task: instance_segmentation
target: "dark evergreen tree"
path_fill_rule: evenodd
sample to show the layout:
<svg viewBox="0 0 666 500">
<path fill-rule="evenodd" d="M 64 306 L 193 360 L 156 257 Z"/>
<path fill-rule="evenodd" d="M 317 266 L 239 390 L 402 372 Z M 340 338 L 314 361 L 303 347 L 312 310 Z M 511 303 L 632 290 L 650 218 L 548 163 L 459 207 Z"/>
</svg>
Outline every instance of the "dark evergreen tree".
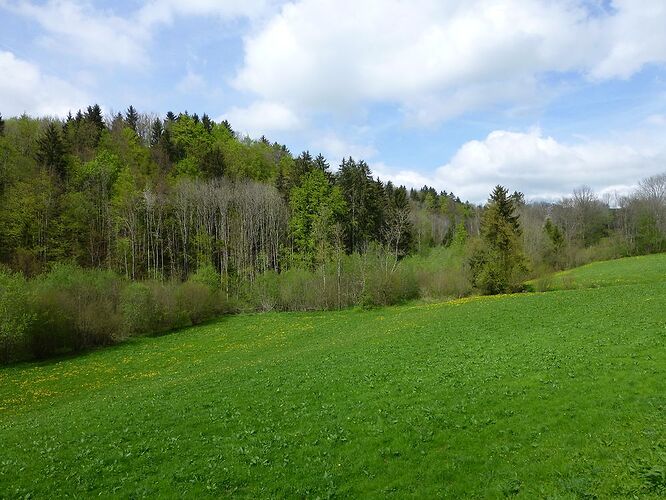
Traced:
<svg viewBox="0 0 666 500">
<path fill-rule="evenodd" d="M 213 122 L 210 118 L 205 112 L 204 114 L 201 121 L 205 129 L 208 133 L 211 133 L 213 128 Z"/>
<path fill-rule="evenodd" d="M 172 111 L 168 111 L 166 115 L 166 118 L 167 122 L 174 122 L 176 121 L 176 117 L 174 113 Z"/>
<path fill-rule="evenodd" d="M 48 124 L 48 125 L 42 136 L 38 139 L 38 147 L 36 155 L 37 161 L 45 168 L 62 180 L 66 179 L 67 173 L 66 148 L 61 136 L 59 128 L 54 121 Z"/>
<path fill-rule="evenodd" d="M 223 127 L 229 132 L 229 135 L 233 137 L 235 134 L 235 133 L 231 126 L 229 122 L 225 119 L 219 124 Z"/>
<path fill-rule="evenodd" d="M 139 118 L 139 114 L 131 104 L 125 114 L 125 124 L 130 128 L 136 133 L 137 131 L 137 127 Z"/>
<path fill-rule="evenodd" d="M 97 146 L 101 137 L 102 132 L 106 129 L 106 126 L 102 114 L 101 108 L 97 103 L 92 106 L 88 106 L 88 107 L 84 116 L 84 121 L 92 126 L 95 132 L 94 133 L 93 142 L 92 146 L 95 147 Z"/>
<path fill-rule="evenodd" d="M 340 186 L 348 207 L 349 216 L 345 222 L 345 234 L 347 249 L 351 252 L 363 252 L 371 240 L 379 241 L 382 239 L 382 225 L 384 216 L 382 208 L 384 199 L 383 186 L 373 180 L 367 163 L 361 160 L 357 163 L 351 157 L 343 160 L 336 177 L 336 184 Z"/>
<path fill-rule="evenodd" d="M 515 212 L 515 200 L 504 187 L 497 185 L 491 194 L 482 219 L 481 229 L 483 244 L 474 254 L 470 262 L 472 270 L 474 284 L 485 293 L 490 294 L 506 293 L 519 290 L 522 285 L 522 280 L 527 270 L 527 263 L 522 249 L 519 217 Z"/>
<path fill-rule="evenodd" d="M 0 114 L 0 136 L 3 136 L 4 134 L 5 127 L 5 123 L 1 113 Z"/>
<path fill-rule="evenodd" d="M 152 123 L 151 128 L 150 145 L 154 147 L 159 143 L 164 131 L 164 128 L 161 119 L 158 118 Z"/>
</svg>

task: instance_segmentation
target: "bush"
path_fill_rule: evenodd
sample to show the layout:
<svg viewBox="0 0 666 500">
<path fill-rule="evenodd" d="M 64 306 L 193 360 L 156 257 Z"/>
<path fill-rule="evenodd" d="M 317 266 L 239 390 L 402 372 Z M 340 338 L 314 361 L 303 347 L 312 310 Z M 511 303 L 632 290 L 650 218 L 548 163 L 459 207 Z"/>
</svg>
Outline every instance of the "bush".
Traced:
<svg viewBox="0 0 666 500">
<path fill-rule="evenodd" d="M 205 264 L 200 266 L 195 273 L 190 276 L 189 281 L 202 284 L 207 286 L 213 290 L 220 290 L 221 280 L 220 275 L 214 267 L 210 264 Z"/>
<path fill-rule="evenodd" d="M 128 284 L 121 292 L 120 297 L 120 309 L 123 320 L 123 333 L 127 336 L 146 333 L 153 331 L 156 327 L 156 304 L 150 287 L 144 283 L 136 282 Z"/>
<path fill-rule="evenodd" d="M 19 359 L 26 346 L 26 336 L 31 327 L 34 320 L 34 315 L 29 306 L 29 293 L 28 286 L 22 275 L 6 272 L 0 269 L 0 361 L 5 363 L 15 359 Z"/>
<path fill-rule="evenodd" d="M 86 270 L 70 265 L 58 264 L 46 275 L 41 277 L 34 282 L 33 305 L 36 319 L 30 332 L 30 345 L 35 357 L 44 357 L 59 351 L 84 349 L 100 345 L 108 345 L 120 338 L 122 331 L 122 317 L 118 310 L 119 296 L 121 285 L 120 279 L 110 271 Z"/>
</svg>

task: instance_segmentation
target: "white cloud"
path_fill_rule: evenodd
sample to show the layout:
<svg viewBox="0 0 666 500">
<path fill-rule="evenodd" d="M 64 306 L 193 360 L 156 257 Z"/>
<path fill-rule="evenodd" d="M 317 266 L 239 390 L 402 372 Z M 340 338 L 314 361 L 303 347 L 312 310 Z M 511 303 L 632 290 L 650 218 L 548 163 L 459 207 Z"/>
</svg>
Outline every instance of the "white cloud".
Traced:
<svg viewBox="0 0 666 500">
<path fill-rule="evenodd" d="M 181 16 L 214 16 L 221 20 L 230 20 L 243 17 L 252 18 L 271 12 L 271 0 L 189 0 L 185 2 L 178 0 L 153 0 L 134 12 L 129 12 L 122 16 L 114 14 L 111 10 L 98 8 L 93 2 L 82 0 L 49 0 L 43 4 L 27 0 L 0 0 L 0 6 L 37 22 L 45 32 L 39 40 L 43 45 L 98 64 L 137 67 L 149 64 L 148 49 L 156 29 L 163 25 L 171 25 Z"/>
<path fill-rule="evenodd" d="M 575 72 L 597 78 L 627 77 L 649 63 L 663 63 L 666 59 L 666 4 L 659 2 L 616 0 L 610 13 L 592 15 L 583 2 L 538 0 L 416 0 L 409 2 L 398 0 L 301 0 L 287 5 L 261 29 L 246 38 L 244 64 L 233 81 L 237 88 L 256 94 L 260 99 L 284 102 L 299 112 L 336 111 L 372 102 L 396 104 L 415 122 L 431 123 L 496 103 L 523 101 L 529 96 L 538 94 L 540 78 L 545 74 Z"/>
<path fill-rule="evenodd" d="M 103 64 L 114 64 L 130 66 L 145 63 L 147 59 L 144 48 L 148 34 L 130 20 L 116 16 L 109 12 L 96 11 L 91 4 L 62 0 L 51 0 L 43 4 L 36 4 L 28 1 L 6 2 L 5 6 L 16 13 L 34 20 L 44 29 L 45 33 L 41 39 L 42 43 L 48 46 L 91 61 Z"/>
<path fill-rule="evenodd" d="M 0 110 L 5 117 L 19 115 L 24 112 L 41 116 L 52 115 L 65 116 L 68 111 L 78 109 L 90 102 L 89 96 L 61 79 L 43 74 L 38 66 L 15 57 L 11 52 L 0 51 Z"/>
<path fill-rule="evenodd" d="M 666 147 L 660 140 L 664 132 L 662 128 L 651 130 L 652 140 L 644 140 L 642 144 L 632 144 L 628 135 L 625 141 L 589 141 L 572 144 L 562 143 L 536 129 L 526 132 L 494 131 L 482 140 L 469 141 L 460 147 L 447 164 L 440 167 L 430 176 L 413 170 L 396 170 L 380 164 L 374 168 L 383 179 L 418 188 L 427 184 L 442 190 L 452 191 L 461 198 L 476 202 L 483 202 L 495 184 L 501 184 L 512 190 L 522 191 L 532 199 L 555 199 L 568 194 L 575 188 L 584 184 L 590 186 L 599 193 L 627 192 L 642 178 L 666 171 Z"/>
<path fill-rule="evenodd" d="M 255 138 L 270 132 L 283 131 L 288 131 L 300 128 L 302 124 L 298 117 L 287 107 L 279 103 L 267 101 L 262 101 L 253 103 L 247 107 L 234 107 L 217 120 L 228 120 L 233 128 L 237 131 L 251 136 Z"/>
<path fill-rule="evenodd" d="M 154 0 L 147 3 L 140 10 L 137 17 L 142 26 L 149 27 L 158 24 L 172 24 L 177 16 L 215 16 L 224 20 L 244 17 L 253 18 L 266 13 L 271 4 L 271 0 L 190 0 L 186 1 L 178 0 Z"/>
<path fill-rule="evenodd" d="M 334 169 L 341 163 L 342 159 L 350 156 L 357 160 L 367 160 L 375 156 L 378 153 L 374 146 L 367 144 L 360 144 L 345 140 L 335 133 L 329 132 L 321 135 L 311 142 L 312 149 L 318 153 L 322 153 L 328 160 Z"/>
<path fill-rule="evenodd" d="M 180 92 L 186 93 L 190 93 L 200 91 L 205 88 L 206 84 L 204 77 L 200 74 L 189 69 L 188 69 L 186 74 L 179 82 L 176 87 Z"/>
</svg>

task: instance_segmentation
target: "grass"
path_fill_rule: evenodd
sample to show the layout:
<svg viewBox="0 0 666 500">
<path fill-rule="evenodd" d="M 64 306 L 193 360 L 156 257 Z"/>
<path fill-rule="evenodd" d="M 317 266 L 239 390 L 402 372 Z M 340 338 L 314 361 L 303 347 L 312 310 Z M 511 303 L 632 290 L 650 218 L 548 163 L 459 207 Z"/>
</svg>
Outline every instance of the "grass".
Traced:
<svg viewBox="0 0 666 500">
<path fill-rule="evenodd" d="M 608 261 L 595 262 L 576 268 L 557 273 L 541 280 L 541 288 L 548 290 L 601 287 L 628 284 L 650 283 L 666 281 L 666 254 L 655 254 Z M 531 282 L 536 285 L 538 280 Z"/>
<path fill-rule="evenodd" d="M 470 298 L 442 304 L 412 305 L 377 310 L 319 313 L 240 315 L 161 337 L 140 339 L 120 346 L 53 362 L 16 365 L 0 371 L 0 497 L 122 496 L 213 497 L 489 497 L 550 498 L 663 497 L 666 490 L 666 283 L 663 277 L 664 256 L 594 265 L 570 272 L 582 283 L 606 283 L 610 286 L 497 297 Z M 615 282 L 633 268 L 643 281 Z"/>
</svg>

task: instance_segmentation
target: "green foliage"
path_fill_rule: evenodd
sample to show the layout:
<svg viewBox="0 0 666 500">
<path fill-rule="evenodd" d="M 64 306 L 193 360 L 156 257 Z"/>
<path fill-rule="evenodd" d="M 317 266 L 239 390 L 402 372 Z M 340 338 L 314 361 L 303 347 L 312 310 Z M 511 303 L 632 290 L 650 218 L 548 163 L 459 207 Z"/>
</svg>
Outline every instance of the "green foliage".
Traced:
<svg viewBox="0 0 666 500">
<path fill-rule="evenodd" d="M 527 262 L 521 248 L 519 216 L 515 214 L 515 200 L 508 196 L 508 192 L 504 187 L 497 185 L 491 195 L 483 216 L 482 223 L 482 242 L 475 251 L 470 262 L 473 275 L 473 283 L 485 294 L 496 294 L 516 291 L 520 289 L 527 270 Z"/>
<path fill-rule="evenodd" d="M 21 351 L 25 348 L 27 335 L 34 321 L 34 316 L 29 306 L 29 290 L 26 282 L 22 275 L 9 272 L 0 268 L 0 362 L 7 362 L 21 355 Z"/>
<path fill-rule="evenodd" d="M 350 252 L 363 252 L 371 241 L 381 241 L 381 233 L 384 216 L 383 209 L 383 194 L 378 184 L 373 181 L 369 167 L 364 161 L 355 162 L 351 157 L 343 160 L 336 178 L 336 183 L 340 188 L 348 206 L 348 216 L 345 225 L 345 232 L 347 248 Z"/>
<path fill-rule="evenodd" d="M 662 233 L 657 222 L 657 218 L 653 215 L 648 213 L 642 213 L 639 217 L 635 244 L 637 252 L 643 254 L 656 253 L 666 251 L 666 234 Z"/>
<path fill-rule="evenodd" d="M 553 269 L 561 269 L 564 264 L 564 253 L 566 241 L 565 240 L 564 235 L 560 227 L 553 223 L 550 218 L 547 218 L 544 227 L 544 232 L 548 238 L 543 251 L 543 257 L 545 262 Z"/>
<path fill-rule="evenodd" d="M 316 263 L 322 263 L 328 260 L 333 245 L 334 231 L 334 225 L 340 223 L 344 220 L 347 210 L 346 203 L 338 187 L 331 186 L 323 171 L 317 169 L 305 174 L 301 185 L 292 188 L 290 195 L 291 216 L 289 224 L 298 257 L 302 264 L 311 267 Z"/>
<path fill-rule="evenodd" d="M 191 282 L 203 284 L 213 290 L 219 290 L 221 283 L 221 279 L 220 275 L 212 265 L 207 263 L 199 266 L 196 271 L 189 279 Z"/>
<path fill-rule="evenodd" d="M 68 176 L 65 144 L 62 139 L 59 127 L 56 123 L 50 122 L 42 136 L 38 141 L 38 148 L 36 154 L 36 158 L 39 163 L 50 172 L 62 180 Z"/>
<path fill-rule="evenodd" d="M 332 497 L 496 498 L 516 494 L 524 498 L 663 498 L 663 446 L 666 436 L 663 420 L 663 382 L 666 371 L 663 312 L 666 308 L 666 287 L 663 270 L 646 261 L 643 269 L 654 282 L 538 294 L 469 298 L 445 304 L 430 303 L 380 309 L 314 313 L 239 315 L 170 335 L 137 339 L 126 345 L 52 363 L 23 364 L 0 369 L 0 441 L 3 445 L 0 473 L 1 489 L 17 497 L 138 497 L 255 498 Z"/>
</svg>

